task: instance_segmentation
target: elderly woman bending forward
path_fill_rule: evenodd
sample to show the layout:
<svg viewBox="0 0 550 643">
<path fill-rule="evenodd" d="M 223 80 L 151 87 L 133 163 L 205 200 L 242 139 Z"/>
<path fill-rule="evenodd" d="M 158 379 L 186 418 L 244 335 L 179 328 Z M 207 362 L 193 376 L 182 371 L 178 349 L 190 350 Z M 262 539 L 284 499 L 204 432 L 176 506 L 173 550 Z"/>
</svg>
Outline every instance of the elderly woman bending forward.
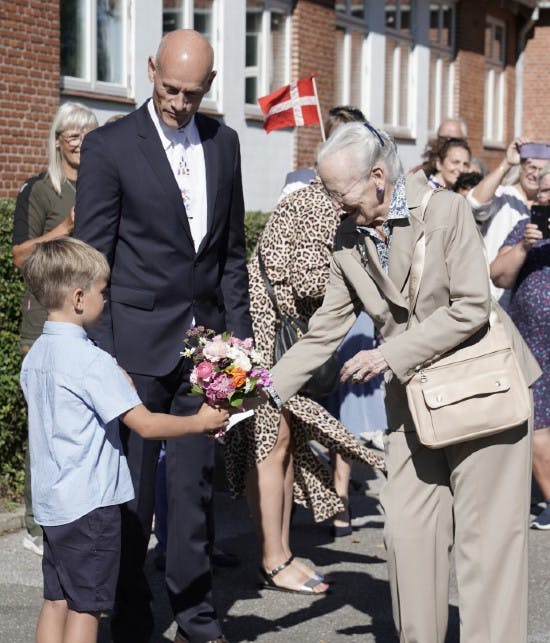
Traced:
<svg viewBox="0 0 550 643">
<path fill-rule="evenodd" d="M 394 618 L 401 642 L 443 643 L 447 627 L 450 550 L 454 543 L 462 627 L 461 639 L 470 643 L 522 643 L 527 639 L 527 536 L 530 472 L 530 440 L 528 423 L 493 436 L 435 450 L 419 444 L 408 408 L 404 386 L 418 367 L 447 352 L 487 325 L 491 306 L 485 258 L 476 226 L 465 198 L 445 190 L 432 193 L 423 222 L 419 215 L 422 198 L 430 188 L 422 171 L 404 178 L 395 146 L 387 134 L 359 124 L 342 125 L 320 149 L 317 160 L 320 176 L 333 202 L 349 214 L 340 231 L 341 240 L 350 221 L 362 235 L 356 247 L 337 242 L 332 262 L 330 280 L 323 304 L 311 320 L 308 332 L 273 369 L 272 403 L 284 404 L 338 345 L 362 308 L 371 316 L 385 342 L 377 349 L 359 352 L 344 365 L 340 378 L 364 381 L 384 372 L 389 433 L 386 445 L 388 480 L 381 494 L 386 517 L 385 535 Z M 415 242 L 422 233 L 426 239 L 426 262 L 415 311 L 415 322 L 407 331 L 408 279 Z M 504 313 L 500 310 L 529 385 L 538 377 L 538 365 Z"/>
</svg>

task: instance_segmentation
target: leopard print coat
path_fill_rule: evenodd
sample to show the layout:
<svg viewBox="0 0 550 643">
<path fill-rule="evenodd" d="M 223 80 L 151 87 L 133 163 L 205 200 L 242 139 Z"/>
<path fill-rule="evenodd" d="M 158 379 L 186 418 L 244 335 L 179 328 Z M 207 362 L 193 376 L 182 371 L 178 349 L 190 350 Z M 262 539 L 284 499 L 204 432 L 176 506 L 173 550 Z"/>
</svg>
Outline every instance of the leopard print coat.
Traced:
<svg viewBox="0 0 550 643">
<path fill-rule="evenodd" d="M 333 240 L 341 219 L 323 189 L 321 181 L 317 179 L 308 186 L 292 193 L 281 201 L 269 219 L 249 263 L 250 303 L 256 347 L 263 353 L 265 367 L 272 367 L 276 316 L 259 271 L 258 252 L 261 252 L 267 274 L 282 312 L 309 319 L 321 304 L 327 284 Z M 316 523 L 343 511 L 344 507 L 335 490 L 329 473 L 312 451 L 308 443 L 313 440 L 345 457 L 359 459 L 377 468 L 384 469 L 384 459 L 357 442 L 353 435 L 318 403 L 302 395 L 294 395 L 285 406 L 290 412 L 294 472 L 294 498 L 297 503 L 311 507 Z M 257 410 L 252 420 L 243 422 L 227 434 L 225 441 L 225 457 L 228 482 L 234 498 L 244 492 L 247 472 L 267 457 L 276 443 L 279 423 L 279 412 L 267 403 Z"/>
</svg>

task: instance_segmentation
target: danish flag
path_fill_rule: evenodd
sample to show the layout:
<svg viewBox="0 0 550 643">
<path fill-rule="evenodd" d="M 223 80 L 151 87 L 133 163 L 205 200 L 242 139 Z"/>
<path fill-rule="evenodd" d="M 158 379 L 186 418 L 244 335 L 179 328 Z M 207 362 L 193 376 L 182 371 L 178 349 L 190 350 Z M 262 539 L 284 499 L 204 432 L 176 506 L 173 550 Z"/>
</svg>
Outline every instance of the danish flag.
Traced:
<svg viewBox="0 0 550 643">
<path fill-rule="evenodd" d="M 258 103 L 265 116 L 263 127 L 268 132 L 281 128 L 310 125 L 320 123 L 320 108 L 316 90 L 314 77 L 298 79 L 268 95 L 258 98 Z"/>
</svg>

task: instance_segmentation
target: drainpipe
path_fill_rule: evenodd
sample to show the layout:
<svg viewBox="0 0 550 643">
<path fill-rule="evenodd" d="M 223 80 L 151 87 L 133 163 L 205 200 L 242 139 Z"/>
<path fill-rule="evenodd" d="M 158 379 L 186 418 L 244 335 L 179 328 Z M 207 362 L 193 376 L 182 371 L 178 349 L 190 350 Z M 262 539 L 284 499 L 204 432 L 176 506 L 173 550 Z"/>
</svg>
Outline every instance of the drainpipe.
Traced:
<svg viewBox="0 0 550 643">
<path fill-rule="evenodd" d="M 527 36 L 530 31 L 539 19 L 539 7 L 541 4 L 545 5 L 549 4 L 545 2 L 536 4 L 529 19 L 519 32 L 518 39 L 518 47 L 519 55 L 516 67 L 516 84 L 515 107 L 515 116 L 514 125 L 515 137 L 520 136 L 522 132 L 523 102 L 524 74 L 524 61 L 525 47 Z"/>
</svg>

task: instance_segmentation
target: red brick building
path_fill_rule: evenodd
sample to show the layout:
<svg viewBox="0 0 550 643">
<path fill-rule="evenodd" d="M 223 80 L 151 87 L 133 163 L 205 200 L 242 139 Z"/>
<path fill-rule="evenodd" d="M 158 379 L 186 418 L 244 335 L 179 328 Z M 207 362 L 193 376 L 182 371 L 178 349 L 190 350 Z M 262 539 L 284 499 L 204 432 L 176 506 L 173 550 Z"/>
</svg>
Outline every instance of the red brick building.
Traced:
<svg viewBox="0 0 550 643">
<path fill-rule="evenodd" d="M 204 102 L 204 110 L 221 118 L 240 132 L 246 204 L 249 209 L 271 209 L 288 170 L 312 164 L 321 130 L 314 127 L 264 134 L 256 98 L 296 78 L 315 73 L 323 114 L 334 104 L 353 104 L 360 107 L 371 121 L 395 135 L 406 168 L 417 162 L 426 143 L 443 117 L 460 115 L 465 119 L 473 152 L 491 166 L 500 159 L 508 142 L 520 132 L 536 140 L 550 140 L 550 123 L 545 112 L 550 100 L 548 53 L 550 46 L 550 3 L 527 0 L 213 0 L 112 0 L 106 22 L 102 0 L 12 0 L 3 3 L 0 29 L 0 196 L 14 196 L 25 178 L 45 167 L 47 130 L 60 101 L 78 100 L 93 108 L 102 124 L 109 115 L 133 110 L 149 96 L 150 88 L 145 72 L 147 55 L 154 52 L 163 32 L 178 27 L 193 27 L 204 33 L 213 44 L 219 73 L 214 89 Z M 113 64 L 106 75 L 97 68 L 100 55 Z M 76 5 L 88 8 L 85 21 L 75 9 Z"/>
</svg>

